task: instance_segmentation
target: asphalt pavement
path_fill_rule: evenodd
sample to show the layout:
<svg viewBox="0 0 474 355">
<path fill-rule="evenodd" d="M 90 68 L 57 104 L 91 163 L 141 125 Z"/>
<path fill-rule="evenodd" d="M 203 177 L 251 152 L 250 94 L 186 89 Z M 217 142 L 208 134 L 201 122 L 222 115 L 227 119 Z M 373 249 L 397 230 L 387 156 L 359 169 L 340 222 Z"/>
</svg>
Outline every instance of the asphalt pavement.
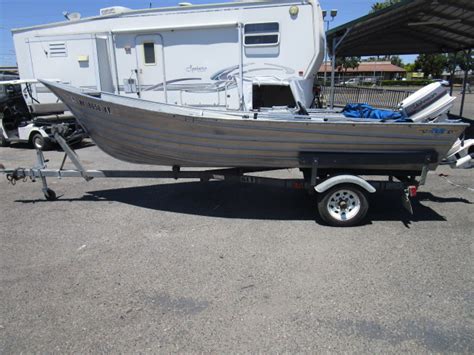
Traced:
<svg viewBox="0 0 474 355">
<path fill-rule="evenodd" d="M 260 186 L 178 180 L 97 179 L 87 182 L 80 179 L 50 179 L 50 185 L 61 198 L 53 202 L 44 201 L 40 183 L 23 182 L 11 187 L 3 177 L 0 181 L 0 353 L 173 352 L 243 352 L 474 353 L 473 282 L 474 170 L 454 170 L 443 167 L 429 174 L 427 184 L 420 190 L 412 217 L 402 207 L 398 195 L 391 193 L 378 194 L 371 199 L 370 216 L 363 225 L 351 228 L 324 227 L 317 216 L 314 198 L 304 192 Z M 137 166 L 112 159 L 93 146 L 85 146 L 77 151 L 88 169 L 133 169 Z M 31 167 L 36 154 L 22 145 L 0 149 L 0 162 L 7 167 Z M 61 152 L 46 152 L 50 167 L 60 166 Z M 264 174 L 276 177 L 300 177 L 297 170 L 286 170 Z"/>
</svg>

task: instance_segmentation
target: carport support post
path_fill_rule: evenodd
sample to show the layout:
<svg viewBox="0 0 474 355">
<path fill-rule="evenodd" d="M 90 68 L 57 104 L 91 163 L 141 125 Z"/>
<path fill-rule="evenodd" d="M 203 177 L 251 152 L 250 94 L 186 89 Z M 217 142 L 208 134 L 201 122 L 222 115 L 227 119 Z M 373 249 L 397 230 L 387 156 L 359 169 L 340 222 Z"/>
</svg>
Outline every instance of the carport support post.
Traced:
<svg viewBox="0 0 474 355">
<path fill-rule="evenodd" d="M 333 109 L 334 107 L 335 84 L 335 73 L 336 53 L 336 37 L 333 38 L 332 48 L 331 73 L 331 80 L 330 101 L 330 108 Z"/>
<path fill-rule="evenodd" d="M 448 94 L 452 95 L 453 91 L 453 87 L 455 74 L 456 70 L 457 62 L 457 58 L 458 52 L 456 52 L 454 53 L 453 62 L 453 71 L 451 71 L 450 80 L 450 93 Z"/>
<path fill-rule="evenodd" d="M 334 107 L 335 84 L 335 75 L 336 55 L 337 47 L 341 44 L 344 39 L 348 34 L 351 31 L 352 27 L 351 28 L 347 28 L 344 34 L 337 40 L 336 36 L 333 37 L 332 46 L 332 63 L 331 80 L 330 101 L 330 108 L 333 109 Z"/>
<path fill-rule="evenodd" d="M 465 99 L 467 82 L 468 80 L 468 76 L 469 70 L 471 63 L 471 57 L 472 49 L 468 49 L 470 50 L 465 51 L 466 57 L 466 64 L 464 74 L 462 92 L 460 109 L 459 116 L 461 116 L 462 117 Z"/>
</svg>

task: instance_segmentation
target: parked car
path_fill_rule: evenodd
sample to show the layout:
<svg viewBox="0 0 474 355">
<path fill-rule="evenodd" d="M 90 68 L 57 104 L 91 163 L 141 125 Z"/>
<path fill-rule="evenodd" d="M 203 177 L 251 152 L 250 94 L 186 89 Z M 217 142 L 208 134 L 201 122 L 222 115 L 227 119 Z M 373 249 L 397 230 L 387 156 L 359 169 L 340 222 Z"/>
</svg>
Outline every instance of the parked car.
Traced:
<svg viewBox="0 0 474 355">
<path fill-rule="evenodd" d="M 445 80 L 446 79 L 436 78 L 438 79 L 433 79 L 432 78 L 433 82 L 438 82 L 445 86 L 449 86 L 450 85 L 449 81 Z"/>
<path fill-rule="evenodd" d="M 352 78 L 348 80 L 341 83 L 343 85 L 359 85 L 360 83 L 360 79 L 358 78 Z"/>
</svg>

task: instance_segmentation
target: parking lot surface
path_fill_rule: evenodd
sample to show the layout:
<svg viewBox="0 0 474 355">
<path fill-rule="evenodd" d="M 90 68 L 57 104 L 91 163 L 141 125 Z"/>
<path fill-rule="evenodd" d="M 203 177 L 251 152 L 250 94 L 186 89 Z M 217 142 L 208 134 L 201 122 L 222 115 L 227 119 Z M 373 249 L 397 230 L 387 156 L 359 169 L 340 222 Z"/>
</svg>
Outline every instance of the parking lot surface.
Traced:
<svg viewBox="0 0 474 355">
<path fill-rule="evenodd" d="M 403 210 L 398 194 L 386 193 L 371 197 L 370 217 L 363 225 L 352 228 L 335 228 L 322 225 L 316 215 L 315 199 L 304 192 L 260 186 L 179 180 L 95 179 L 89 182 L 78 179 L 49 179 L 50 185 L 60 197 L 56 202 L 45 202 L 39 182 L 28 182 L 10 186 L 4 178 L 0 181 L 0 353 L 39 352 L 249 352 L 349 352 L 374 353 L 407 351 L 413 353 L 452 352 L 472 353 L 474 349 L 473 304 L 473 281 L 474 171 L 443 168 L 429 174 L 427 184 L 419 192 L 413 217 Z M 114 160 L 89 143 L 77 151 L 88 169 L 133 169 L 137 166 Z M 22 146 L 0 149 L 0 162 L 7 167 L 31 167 L 35 159 L 35 152 Z M 50 167 L 59 167 L 62 152 L 46 152 Z M 296 170 L 265 173 L 270 176 L 300 176 Z M 141 165 L 138 169 L 158 169 Z"/>
</svg>

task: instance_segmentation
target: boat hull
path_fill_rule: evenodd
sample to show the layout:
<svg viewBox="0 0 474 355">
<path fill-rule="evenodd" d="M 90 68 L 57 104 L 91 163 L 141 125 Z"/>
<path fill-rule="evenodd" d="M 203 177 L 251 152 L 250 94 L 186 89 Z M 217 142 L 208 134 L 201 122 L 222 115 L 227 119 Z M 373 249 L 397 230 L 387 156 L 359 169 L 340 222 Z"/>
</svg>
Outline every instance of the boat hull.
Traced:
<svg viewBox="0 0 474 355">
<path fill-rule="evenodd" d="M 432 152 L 436 158 L 428 166 L 433 170 L 467 126 L 461 123 L 415 123 L 328 121 L 308 119 L 278 120 L 245 118 L 215 114 L 208 110 L 188 109 L 107 94 L 100 98 L 86 95 L 74 88 L 48 82 L 42 82 L 65 103 L 93 140 L 103 151 L 115 158 L 129 162 L 141 164 L 199 167 L 241 167 L 286 168 L 307 167 L 307 161 L 301 159 L 301 154 L 316 153 L 365 153 L 390 154 L 420 152 Z M 356 167 L 371 170 L 394 170 L 419 171 L 422 167 L 421 163 L 406 161 L 393 164 L 375 163 L 368 161 L 366 165 Z M 356 168 L 349 163 L 347 169 Z"/>
</svg>

